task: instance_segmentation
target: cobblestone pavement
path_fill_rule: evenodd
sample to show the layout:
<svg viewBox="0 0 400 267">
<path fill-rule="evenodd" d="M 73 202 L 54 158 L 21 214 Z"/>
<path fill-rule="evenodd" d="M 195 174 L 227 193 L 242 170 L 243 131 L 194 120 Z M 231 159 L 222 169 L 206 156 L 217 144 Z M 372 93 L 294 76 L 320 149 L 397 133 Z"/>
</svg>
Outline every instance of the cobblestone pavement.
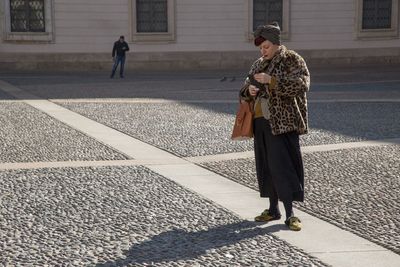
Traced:
<svg viewBox="0 0 400 267">
<path fill-rule="evenodd" d="M 400 146 L 395 145 L 391 146 L 376 147 L 313 153 L 303 155 L 305 171 L 305 202 L 295 205 L 300 209 L 332 223 L 344 229 L 349 230 L 363 237 L 390 249 L 400 254 L 400 234 L 398 230 L 400 226 L 399 216 L 400 210 L 399 194 L 400 190 Z M 246 159 L 204 163 L 203 165 L 212 170 L 251 188 L 258 190 L 254 158 Z"/>
<path fill-rule="evenodd" d="M 127 159 L 125 156 L 102 144 L 61 123 L 25 104 L 16 102 L 10 103 L 4 102 L 0 104 L 0 152 L 0 162 L 27 162 L 50 161 L 87 160 L 108 160 Z"/>
<path fill-rule="evenodd" d="M 263 228 L 251 222 L 241 220 L 232 213 L 142 166 L 125 167 L 83 167 L 0 170 L 0 266 L 265 266 L 325 266 L 322 262 L 270 234 L 287 229 L 281 226 Z M 105 73 L 82 74 L 0 73 L 0 78 L 44 99 L 59 99 L 55 103 L 158 147 L 183 157 L 211 155 L 252 150 L 252 142 L 231 142 L 229 138 L 236 110 L 237 91 L 241 84 L 242 71 L 221 72 L 139 73 L 124 80 L 110 80 Z M 400 255 L 399 215 L 400 169 L 400 145 L 339 150 L 304 154 L 306 177 L 306 201 L 298 208 L 390 249 Z M 367 68 L 315 71 L 313 89 L 309 94 L 310 134 L 301 137 L 302 146 L 333 144 L 400 137 L 400 82 L 397 76 L 399 68 L 381 68 L 378 74 L 375 67 Z M 103 144 L 14 99 L 0 90 L 0 163 L 21 162 L 123 160 L 127 157 Z M 206 167 L 244 185 L 257 189 L 253 158 L 201 163 Z M 117 103 L 116 98 L 124 100 L 151 98 L 181 100 L 173 103 L 151 103 L 143 99 L 141 103 Z M 212 103 L 208 100 L 232 102 Z M 222 76 L 228 77 L 225 82 L 220 81 Z M 96 98 L 96 102 L 90 102 L 90 98 Z M 331 100 L 346 100 L 332 103 Z"/>
<path fill-rule="evenodd" d="M 193 103 L 189 104 L 175 103 L 158 104 L 142 103 L 136 104 L 84 103 L 61 103 L 61 105 L 85 116 L 119 130 L 148 143 L 184 157 L 217 154 L 252 150 L 252 142 L 234 142 L 230 140 L 230 136 L 237 106 L 235 103 Z M 400 129 L 400 103 L 367 103 L 347 102 L 345 103 L 309 103 L 310 133 L 301 137 L 301 142 L 303 146 L 349 142 L 399 137 Z"/>
<path fill-rule="evenodd" d="M 143 167 L 130 167 L 70 168 L 8 171 L 0 171 L 0 264 L 7 266 L 15 265 L 22 266 L 162 266 L 242 266 L 246 265 L 261 266 L 325 266 L 323 263 L 267 233 L 267 229 L 260 228 L 254 223 L 241 220 L 233 214 Z"/>
</svg>

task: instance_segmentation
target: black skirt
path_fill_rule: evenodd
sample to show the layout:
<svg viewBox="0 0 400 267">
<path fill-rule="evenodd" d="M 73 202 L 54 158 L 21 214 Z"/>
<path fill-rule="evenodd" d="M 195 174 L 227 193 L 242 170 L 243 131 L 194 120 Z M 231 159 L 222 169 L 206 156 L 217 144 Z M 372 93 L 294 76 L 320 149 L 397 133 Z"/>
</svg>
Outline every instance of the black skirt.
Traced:
<svg viewBox="0 0 400 267">
<path fill-rule="evenodd" d="M 254 121 L 254 143 L 255 155 L 257 178 L 261 197 L 269 197 L 277 194 L 281 201 L 304 201 L 304 172 L 302 159 L 299 142 L 299 133 L 293 132 L 277 135 L 273 135 L 270 126 L 269 121 L 264 118 L 256 118 Z"/>
</svg>

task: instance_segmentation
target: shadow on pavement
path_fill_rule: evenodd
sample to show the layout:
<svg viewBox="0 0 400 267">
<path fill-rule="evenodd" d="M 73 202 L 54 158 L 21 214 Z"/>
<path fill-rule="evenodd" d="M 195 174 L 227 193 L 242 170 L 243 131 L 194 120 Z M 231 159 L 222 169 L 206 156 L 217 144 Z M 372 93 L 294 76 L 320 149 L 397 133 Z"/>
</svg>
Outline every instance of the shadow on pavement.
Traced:
<svg viewBox="0 0 400 267">
<path fill-rule="evenodd" d="M 122 104 L 124 99 L 138 98 L 148 98 L 164 100 L 173 100 L 185 103 L 194 107 L 222 114 L 235 115 L 237 107 L 238 92 L 243 83 L 245 70 L 223 71 L 137 72 L 127 74 L 125 79 L 110 79 L 107 73 L 15 73 L 0 73 L 0 79 L 8 82 L 35 96 L 45 99 L 100 99 L 119 99 L 123 101 L 117 103 Z M 399 102 L 391 103 L 371 103 L 309 103 L 309 120 L 310 128 L 324 130 L 362 139 L 371 139 L 396 138 L 400 126 L 398 117 L 399 107 Z M 361 98 L 380 99 L 400 99 L 400 81 L 397 76 L 400 66 L 390 67 L 374 68 L 312 69 L 312 87 L 308 95 L 308 100 L 317 99 L 327 100 L 336 99 L 352 99 L 357 100 Z M 0 90 L 0 100 L 12 100 L 16 98 Z M 169 112 L 180 113 L 172 105 Z M 337 84 L 337 82 L 351 82 L 347 84 Z M 222 103 L 209 103 L 216 100 Z M 370 79 L 371 83 L 366 82 Z"/>
<path fill-rule="evenodd" d="M 239 89 L 243 81 L 244 76 L 241 71 L 218 72 L 206 71 L 184 71 L 180 72 L 137 72 L 126 75 L 124 79 L 117 78 L 113 79 L 109 79 L 109 74 L 99 72 L 85 73 L 42 73 L 38 72 L 26 73 L 0 73 L 0 79 L 13 85 L 31 94 L 44 99 L 92 99 L 117 98 L 121 99 L 128 98 L 150 98 L 161 99 L 182 100 L 211 99 L 219 96 L 219 99 L 226 99 L 226 91 L 230 95 L 236 96 Z M 0 99 L 9 99 L 9 97 L 1 93 L 0 87 Z M 225 81 L 221 81 L 224 76 L 229 78 Z M 225 93 L 221 96 L 221 92 Z M 209 92 L 211 95 L 207 97 Z"/>
<path fill-rule="evenodd" d="M 9 72 L 0 72 L 0 79 L 16 86 L 34 95 L 44 99 L 63 99 L 112 98 L 149 98 L 179 100 L 236 100 L 248 70 L 208 70 L 172 71 L 131 71 L 126 74 L 124 79 L 109 79 L 109 72 L 21 72 L 17 73 Z M 400 98 L 400 80 L 398 76 L 400 65 L 392 65 L 388 66 L 363 66 L 351 67 L 347 66 L 331 68 L 325 66 L 310 67 L 311 77 L 311 86 L 310 95 L 319 97 L 319 93 L 327 93 L 331 92 L 333 97 L 339 97 L 344 93 L 354 92 L 358 96 L 362 93 L 376 94 L 376 97 L 387 97 L 394 94 Z M 9 99 L 7 95 L 2 94 L 0 89 L 0 99 Z M 383 95 L 378 91 L 389 91 Z"/>
<path fill-rule="evenodd" d="M 189 232 L 182 229 L 176 229 L 162 233 L 153 237 L 149 240 L 133 246 L 125 253 L 125 257 L 111 261 L 97 264 L 96 267 L 115 266 L 126 266 L 130 264 L 151 264 L 169 261 L 188 260 L 193 259 L 207 253 L 210 250 L 235 244 L 243 240 L 252 238 L 270 233 L 284 230 L 288 230 L 286 226 L 282 225 L 275 225 L 261 228 L 259 223 L 247 221 L 234 223 L 196 232 Z"/>
</svg>

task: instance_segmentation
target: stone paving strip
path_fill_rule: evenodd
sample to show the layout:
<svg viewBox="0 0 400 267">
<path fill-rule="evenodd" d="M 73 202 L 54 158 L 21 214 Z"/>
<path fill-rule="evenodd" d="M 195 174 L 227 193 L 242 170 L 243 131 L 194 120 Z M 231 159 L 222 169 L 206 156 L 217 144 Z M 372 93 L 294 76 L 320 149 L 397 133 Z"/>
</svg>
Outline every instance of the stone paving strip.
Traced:
<svg viewBox="0 0 400 267">
<path fill-rule="evenodd" d="M 400 222 L 398 218 L 400 211 L 399 193 L 400 189 L 400 145 L 388 145 L 379 147 L 368 147 L 353 149 L 329 151 L 314 153 L 307 153 L 303 154 L 306 181 L 305 186 L 305 202 L 296 206 L 302 210 L 332 223 L 342 228 L 350 231 L 390 249 L 400 255 Z M 211 170 L 255 190 L 259 190 L 256 178 L 254 158 L 202 163 L 202 165 Z"/>
<path fill-rule="evenodd" d="M 366 147 L 387 146 L 385 145 L 400 144 L 400 138 L 392 138 L 394 139 L 389 139 L 370 141 L 356 142 L 333 144 L 323 145 L 309 146 L 305 146 L 301 148 L 302 153 L 309 153 L 338 150 L 360 148 Z M 244 151 L 246 152 L 229 153 L 203 156 L 193 157 L 186 157 L 185 159 L 191 162 L 200 164 L 202 163 L 222 161 L 231 160 L 251 158 L 255 157 L 254 156 L 254 151 Z"/>
<path fill-rule="evenodd" d="M 126 159 L 124 160 L 100 161 L 75 161 L 53 162 L 28 162 L 6 163 L 2 163 L 0 166 L 0 170 L 25 169 L 55 168 L 68 167 L 85 167 L 108 166 L 117 166 L 158 165 L 164 163 L 164 161 L 159 159 L 154 160 L 150 159 L 142 160 L 130 160 Z M 395 144 L 400 144 L 400 138 L 398 139 L 390 139 L 373 141 L 357 142 L 327 145 L 310 146 L 302 147 L 302 154 L 311 153 L 358 148 L 384 146 Z M 213 164 L 222 161 L 245 159 L 254 158 L 254 151 L 245 151 L 247 152 L 242 152 L 221 154 L 195 157 L 186 157 L 185 160 L 197 164 L 205 164 L 209 163 Z M 167 164 L 174 164 L 174 160 L 169 160 Z M 175 164 L 181 164 L 182 160 L 177 160 Z"/>
<path fill-rule="evenodd" d="M 118 160 L 127 159 L 127 157 L 111 148 L 92 139 L 78 131 L 70 128 L 49 116 L 41 112 L 22 102 L 12 102 L 6 103 L 0 103 L 0 152 L 0 163 L 15 162 L 61 161 L 70 160 L 80 161 L 85 160 Z"/>
<path fill-rule="evenodd" d="M 231 212 L 161 176 L 141 166 L 121 167 L 68 168 L 0 171 L 0 266 L 7 266 L 253 266 L 326 266 L 324 263 L 270 234 L 273 230 L 252 222 L 245 221 Z"/>
</svg>

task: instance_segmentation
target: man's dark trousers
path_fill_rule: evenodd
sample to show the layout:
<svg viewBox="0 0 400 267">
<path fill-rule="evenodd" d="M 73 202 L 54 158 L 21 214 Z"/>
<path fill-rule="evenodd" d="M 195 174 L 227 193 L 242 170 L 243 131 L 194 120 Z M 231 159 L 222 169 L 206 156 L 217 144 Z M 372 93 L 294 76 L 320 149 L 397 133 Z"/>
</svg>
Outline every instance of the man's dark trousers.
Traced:
<svg viewBox="0 0 400 267">
<path fill-rule="evenodd" d="M 118 54 L 115 58 L 115 61 L 112 70 L 111 78 L 113 78 L 115 74 L 117 68 L 120 63 L 120 77 L 123 78 L 124 67 L 125 61 L 126 56 L 118 56 Z"/>
</svg>

